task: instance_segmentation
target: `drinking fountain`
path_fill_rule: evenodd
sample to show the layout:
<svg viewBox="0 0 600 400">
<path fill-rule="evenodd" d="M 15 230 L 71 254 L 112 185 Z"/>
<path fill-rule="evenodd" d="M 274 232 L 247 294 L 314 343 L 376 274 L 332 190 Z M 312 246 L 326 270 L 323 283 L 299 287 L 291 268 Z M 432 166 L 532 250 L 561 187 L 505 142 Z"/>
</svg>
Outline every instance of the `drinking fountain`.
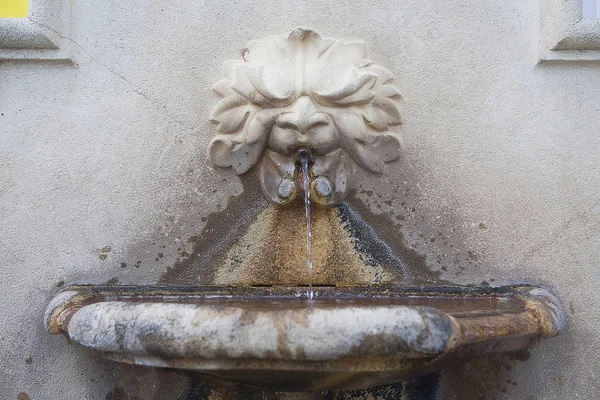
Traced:
<svg viewBox="0 0 600 400">
<path fill-rule="evenodd" d="M 227 211 L 234 216 L 249 206 L 257 209 L 230 228 L 227 221 L 213 221 L 223 231 L 229 229 L 236 234 L 200 238 L 190 259 L 167 272 L 157 284 L 140 286 L 120 285 L 75 285 L 62 289 L 48 305 L 44 318 L 46 329 L 109 359 L 124 363 L 174 369 L 205 379 L 290 391 L 316 391 L 363 388 L 398 382 L 485 355 L 527 349 L 540 339 L 555 336 L 564 329 L 565 320 L 561 304 L 549 290 L 532 284 L 494 287 L 459 286 L 429 277 L 418 268 L 425 262 L 415 251 L 399 244 L 386 243 L 348 200 L 358 167 L 372 174 L 384 174 L 386 165 L 401 157 L 402 141 L 393 129 L 400 124 L 397 92 L 391 71 L 369 60 L 364 42 L 327 39 L 309 29 L 297 29 L 288 34 L 252 41 L 239 59 L 225 62 L 225 77 L 212 88 L 221 97 L 211 116 L 218 132 L 209 144 L 209 158 L 215 165 L 233 170 L 248 182 L 258 180 L 267 203 L 235 204 Z"/>
</svg>

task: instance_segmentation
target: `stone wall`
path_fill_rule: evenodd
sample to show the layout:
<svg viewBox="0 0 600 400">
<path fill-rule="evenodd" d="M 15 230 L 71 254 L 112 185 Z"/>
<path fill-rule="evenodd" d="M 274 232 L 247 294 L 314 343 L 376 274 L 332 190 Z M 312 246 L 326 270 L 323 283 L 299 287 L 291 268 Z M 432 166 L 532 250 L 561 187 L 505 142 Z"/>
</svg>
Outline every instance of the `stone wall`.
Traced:
<svg viewBox="0 0 600 400">
<path fill-rule="evenodd" d="M 71 282 L 154 283 L 179 259 L 187 257 L 210 215 L 224 209 L 231 197 L 243 195 L 242 180 L 229 170 L 214 169 L 207 159 L 207 146 L 216 128 L 207 119 L 218 97 L 209 89 L 222 75 L 222 61 L 241 56 L 248 41 L 272 34 L 284 34 L 297 27 L 310 27 L 327 37 L 365 40 L 372 59 L 392 70 L 402 95 L 400 132 L 406 148 L 402 161 L 391 165 L 381 179 L 361 173 L 352 196 L 389 220 L 390 229 L 403 233 L 406 243 L 427 257 L 428 265 L 444 279 L 459 284 L 495 285 L 520 282 L 540 283 L 552 287 L 568 309 L 569 326 L 561 337 L 546 340 L 529 352 L 478 360 L 440 373 L 438 399 L 540 399 L 593 398 L 598 391 L 600 279 L 599 269 L 600 177 L 600 64 L 594 61 L 538 61 L 547 9 L 534 2 L 445 1 L 435 2 L 410 1 L 162 2 L 137 1 L 62 2 L 71 12 L 62 23 L 44 23 L 33 15 L 30 27 L 40 26 L 59 50 L 29 50 L 0 61 L 0 258 L 1 273 L 0 397 L 10 399 L 180 399 L 207 396 L 209 389 L 173 373 L 106 362 L 45 332 L 42 323 L 43 308 L 60 287 Z M 389 398 L 392 388 L 372 392 L 373 398 Z"/>
</svg>

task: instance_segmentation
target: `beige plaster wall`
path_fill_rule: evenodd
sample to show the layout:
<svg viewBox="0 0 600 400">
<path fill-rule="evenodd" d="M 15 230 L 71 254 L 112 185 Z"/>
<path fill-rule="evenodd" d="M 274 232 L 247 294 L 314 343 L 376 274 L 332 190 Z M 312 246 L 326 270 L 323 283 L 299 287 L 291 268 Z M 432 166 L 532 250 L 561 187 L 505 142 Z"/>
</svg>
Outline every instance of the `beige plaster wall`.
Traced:
<svg viewBox="0 0 600 400">
<path fill-rule="evenodd" d="M 249 40 L 303 26 L 312 27 L 327 37 L 363 39 L 368 43 L 372 59 L 394 71 L 403 96 L 401 132 L 407 148 L 404 160 L 391 166 L 383 179 L 362 174 L 357 194 L 375 212 L 386 212 L 410 245 L 427 256 L 432 269 L 443 271 L 443 277 L 456 283 L 497 284 L 527 281 L 551 285 L 568 309 L 569 327 L 561 337 L 547 340 L 528 353 L 477 361 L 443 373 L 439 395 L 446 399 L 540 399 L 594 398 L 600 390 L 599 378 L 600 241 L 598 231 L 600 220 L 600 62 L 537 63 L 540 12 L 535 1 L 290 1 L 172 2 L 142 1 L 72 1 L 70 29 L 61 33 L 71 45 L 73 62 L 0 61 L 0 398 L 15 399 L 24 392 L 32 399 L 175 399 L 185 386 L 185 378 L 146 368 L 130 368 L 99 360 L 42 329 L 42 309 L 63 282 L 154 283 L 189 245 L 187 239 L 201 231 L 205 217 L 225 207 L 229 198 L 242 192 L 241 180 L 229 171 L 214 170 L 206 159 L 206 146 L 215 128 L 206 120 L 217 98 L 208 90 L 222 74 L 221 61 L 236 57 Z"/>
</svg>

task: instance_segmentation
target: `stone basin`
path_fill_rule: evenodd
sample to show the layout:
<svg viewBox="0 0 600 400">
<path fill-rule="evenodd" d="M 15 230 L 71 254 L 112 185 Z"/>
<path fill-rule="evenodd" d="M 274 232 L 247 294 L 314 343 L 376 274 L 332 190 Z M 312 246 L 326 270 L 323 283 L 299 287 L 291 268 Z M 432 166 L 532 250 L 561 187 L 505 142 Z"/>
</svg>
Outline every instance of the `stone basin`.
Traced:
<svg viewBox="0 0 600 400">
<path fill-rule="evenodd" d="M 557 335 L 565 325 L 562 310 L 556 298 L 544 288 L 533 286 L 506 286 L 497 288 L 380 286 L 376 287 L 315 287 L 315 300 L 308 302 L 303 287 L 184 287 L 162 286 L 72 286 L 60 292 L 49 305 L 44 318 L 47 330 L 55 334 L 62 333 L 74 342 L 117 362 L 176 369 L 208 379 L 226 380 L 249 385 L 287 390 L 321 390 L 362 388 L 392 383 L 436 370 L 486 354 L 521 350 L 531 347 L 539 338 Z"/>
</svg>

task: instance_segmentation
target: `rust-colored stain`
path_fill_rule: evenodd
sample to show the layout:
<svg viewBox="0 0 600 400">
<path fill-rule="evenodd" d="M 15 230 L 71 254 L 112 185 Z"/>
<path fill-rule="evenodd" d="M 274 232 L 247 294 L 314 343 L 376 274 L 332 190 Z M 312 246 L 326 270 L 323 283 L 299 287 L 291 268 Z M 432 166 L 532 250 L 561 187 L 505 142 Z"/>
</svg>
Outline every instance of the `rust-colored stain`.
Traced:
<svg viewBox="0 0 600 400">
<path fill-rule="evenodd" d="M 248 228 L 247 233 L 218 260 L 214 277 L 214 283 L 220 285 L 308 285 L 309 280 L 306 265 L 306 225 L 297 222 L 303 222 L 304 210 L 298 207 L 267 207 Z M 334 284 L 342 286 L 389 282 L 398 276 L 392 272 L 385 271 L 379 266 L 367 266 L 355 248 L 351 238 L 344 229 L 336 209 L 325 207 L 314 207 L 312 231 L 315 238 L 312 251 L 313 263 L 313 285 L 329 285 Z"/>
<path fill-rule="evenodd" d="M 245 179 L 246 191 L 241 196 L 232 198 L 225 210 L 209 216 L 202 232 L 189 240 L 195 245 L 190 253 L 182 253 L 180 259 L 164 274 L 158 283 L 184 285 L 283 285 L 304 286 L 308 285 L 308 273 L 306 269 L 306 227 L 303 203 L 299 200 L 285 206 L 271 206 L 265 202 L 257 187 L 249 186 Z M 333 207 L 314 205 L 312 211 L 312 226 L 313 284 L 343 286 L 396 283 L 432 285 L 449 283 L 440 278 L 440 273 L 432 271 L 425 262 L 425 258 L 406 246 L 401 235 L 386 217 L 373 214 L 360 202 L 350 199 L 348 203 Z M 366 214 L 369 222 L 363 219 Z"/>
<path fill-rule="evenodd" d="M 104 261 L 107 257 L 109 255 L 107 254 L 111 252 L 112 249 L 110 248 L 112 247 L 106 246 L 96 250 L 100 260 Z"/>
</svg>

